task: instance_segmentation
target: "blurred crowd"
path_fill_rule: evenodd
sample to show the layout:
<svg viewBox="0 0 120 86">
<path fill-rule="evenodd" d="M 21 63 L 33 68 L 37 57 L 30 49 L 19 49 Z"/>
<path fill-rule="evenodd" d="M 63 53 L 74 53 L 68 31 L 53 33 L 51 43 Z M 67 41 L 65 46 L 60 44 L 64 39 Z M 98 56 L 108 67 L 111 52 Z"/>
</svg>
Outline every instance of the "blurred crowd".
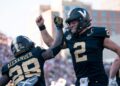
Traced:
<svg viewBox="0 0 120 86">
<path fill-rule="evenodd" d="M 46 83 L 47 86 L 74 86 L 76 78 L 75 75 L 72 62 L 71 57 L 64 58 L 63 59 L 59 53 L 56 57 L 57 58 L 54 58 L 45 62 L 44 71 L 45 74 L 43 75 L 45 75 Z M 0 69 L 1 70 L 2 65 L 6 64 L 8 62 L 14 58 L 12 53 L 11 52 L 9 45 L 5 42 L 6 36 L 4 34 L 0 33 Z M 109 71 L 110 65 L 109 63 L 104 63 L 104 64 L 106 71 L 107 75 L 109 75 Z M 0 71 L 0 75 L 1 75 L 1 71 Z"/>
<path fill-rule="evenodd" d="M 8 43 L 7 36 L 6 35 L 0 32 L 0 76 L 1 74 L 1 67 L 12 59 L 14 58 L 12 52 L 11 54 L 10 46 L 9 48 L 7 41 Z"/>
<path fill-rule="evenodd" d="M 48 61 L 45 63 L 45 68 L 44 66 L 45 70 L 45 74 L 46 82 L 47 86 L 50 86 L 50 84 L 53 84 L 58 83 L 60 82 L 67 85 L 61 85 L 63 86 L 69 86 L 75 83 L 75 79 L 76 80 L 74 71 L 72 62 L 71 58 L 62 59 L 60 55 L 59 55 L 54 59 L 52 59 Z M 60 85 L 56 85 L 59 86 L 60 86 Z M 55 85 L 51 85 L 53 86 Z"/>
</svg>

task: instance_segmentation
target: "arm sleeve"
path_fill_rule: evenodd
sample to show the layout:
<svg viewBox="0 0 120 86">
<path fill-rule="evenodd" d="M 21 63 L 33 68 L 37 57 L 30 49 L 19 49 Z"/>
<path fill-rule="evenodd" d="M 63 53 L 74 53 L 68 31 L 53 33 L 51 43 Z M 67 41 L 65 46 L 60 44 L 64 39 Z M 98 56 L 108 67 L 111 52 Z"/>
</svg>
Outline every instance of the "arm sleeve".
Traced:
<svg viewBox="0 0 120 86">
<path fill-rule="evenodd" d="M 56 56 L 62 48 L 63 43 L 62 41 L 61 45 L 58 46 L 52 49 L 53 55 Z"/>
</svg>

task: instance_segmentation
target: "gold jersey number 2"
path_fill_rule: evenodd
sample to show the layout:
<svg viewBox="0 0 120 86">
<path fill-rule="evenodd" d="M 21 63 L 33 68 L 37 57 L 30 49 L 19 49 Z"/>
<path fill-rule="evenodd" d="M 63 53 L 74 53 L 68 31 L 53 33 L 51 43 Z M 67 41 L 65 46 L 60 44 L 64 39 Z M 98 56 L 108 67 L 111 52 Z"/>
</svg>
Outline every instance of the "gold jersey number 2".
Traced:
<svg viewBox="0 0 120 86">
<path fill-rule="evenodd" d="M 40 76 L 41 74 L 40 66 L 37 58 L 33 58 L 29 60 L 22 63 L 22 66 L 17 65 L 14 67 L 10 69 L 9 74 L 10 76 L 13 76 L 13 77 L 13 82 L 14 80 L 15 85 L 18 84 L 18 83 L 26 78 L 33 77 L 31 76 L 37 75 L 35 76 Z M 33 65 L 31 64 L 35 65 L 31 68 L 28 68 L 29 65 Z M 14 77 L 13 74 L 13 73 L 17 72 L 16 73 L 18 74 L 14 75 Z M 32 72 L 32 73 L 31 74 L 31 72 Z M 24 77 L 24 75 L 25 75 L 25 76 Z"/>
<path fill-rule="evenodd" d="M 75 50 L 74 53 L 76 61 L 77 62 L 87 61 L 87 55 L 80 55 L 84 53 L 85 53 L 86 49 L 86 45 L 85 42 L 76 42 L 73 47 L 75 48 L 80 47 L 80 48 Z"/>
</svg>

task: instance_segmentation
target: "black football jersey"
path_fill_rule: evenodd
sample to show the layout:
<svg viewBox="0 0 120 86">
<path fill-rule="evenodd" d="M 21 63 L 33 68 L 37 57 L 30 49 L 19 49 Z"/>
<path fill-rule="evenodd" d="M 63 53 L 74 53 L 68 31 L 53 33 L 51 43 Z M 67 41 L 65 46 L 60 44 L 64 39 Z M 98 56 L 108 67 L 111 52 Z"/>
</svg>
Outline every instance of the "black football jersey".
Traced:
<svg viewBox="0 0 120 86">
<path fill-rule="evenodd" d="M 90 77 L 96 78 L 96 75 L 99 75 L 104 74 L 106 76 L 103 65 L 103 61 L 101 60 L 103 60 L 102 56 L 104 47 L 103 46 L 103 42 L 106 37 L 110 37 L 109 36 L 108 30 L 107 30 L 103 27 L 92 27 L 86 31 L 82 34 L 78 36 L 79 35 L 71 35 L 71 32 L 69 30 L 65 32 L 64 37 L 65 43 L 66 41 L 67 48 L 69 48 L 72 58 L 73 62 L 74 69 L 76 74 L 77 78 L 86 77 L 92 78 Z"/>
<path fill-rule="evenodd" d="M 2 74 L 7 74 L 10 79 L 14 81 L 13 82 L 15 83 L 16 86 L 20 81 L 22 81 L 26 80 L 34 76 L 37 76 L 38 77 L 38 81 L 37 82 L 34 86 L 45 86 L 45 82 L 43 69 L 44 63 L 45 61 L 41 55 L 42 52 L 46 50 L 42 50 L 41 48 L 37 47 L 38 48 L 34 48 L 28 52 L 24 54 L 13 60 L 4 66 L 3 66 L 2 70 Z"/>
<path fill-rule="evenodd" d="M 120 86 L 120 68 L 119 71 L 118 71 L 116 76 L 116 80 L 118 84 L 118 86 Z"/>
</svg>

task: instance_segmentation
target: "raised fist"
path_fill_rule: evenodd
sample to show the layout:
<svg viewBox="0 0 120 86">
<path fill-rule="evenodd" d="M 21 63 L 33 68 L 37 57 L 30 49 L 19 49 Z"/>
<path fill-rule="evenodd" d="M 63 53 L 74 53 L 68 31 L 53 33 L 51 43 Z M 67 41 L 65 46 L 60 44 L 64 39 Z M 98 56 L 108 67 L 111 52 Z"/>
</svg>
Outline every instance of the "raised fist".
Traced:
<svg viewBox="0 0 120 86">
<path fill-rule="evenodd" d="M 55 16 L 54 18 L 54 22 L 56 26 L 56 27 L 61 28 L 63 28 L 63 18 L 59 17 L 60 16 Z"/>
<path fill-rule="evenodd" d="M 40 27 L 44 25 L 44 20 L 41 14 L 36 20 L 36 25 L 37 23 L 38 27 Z"/>
</svg>

